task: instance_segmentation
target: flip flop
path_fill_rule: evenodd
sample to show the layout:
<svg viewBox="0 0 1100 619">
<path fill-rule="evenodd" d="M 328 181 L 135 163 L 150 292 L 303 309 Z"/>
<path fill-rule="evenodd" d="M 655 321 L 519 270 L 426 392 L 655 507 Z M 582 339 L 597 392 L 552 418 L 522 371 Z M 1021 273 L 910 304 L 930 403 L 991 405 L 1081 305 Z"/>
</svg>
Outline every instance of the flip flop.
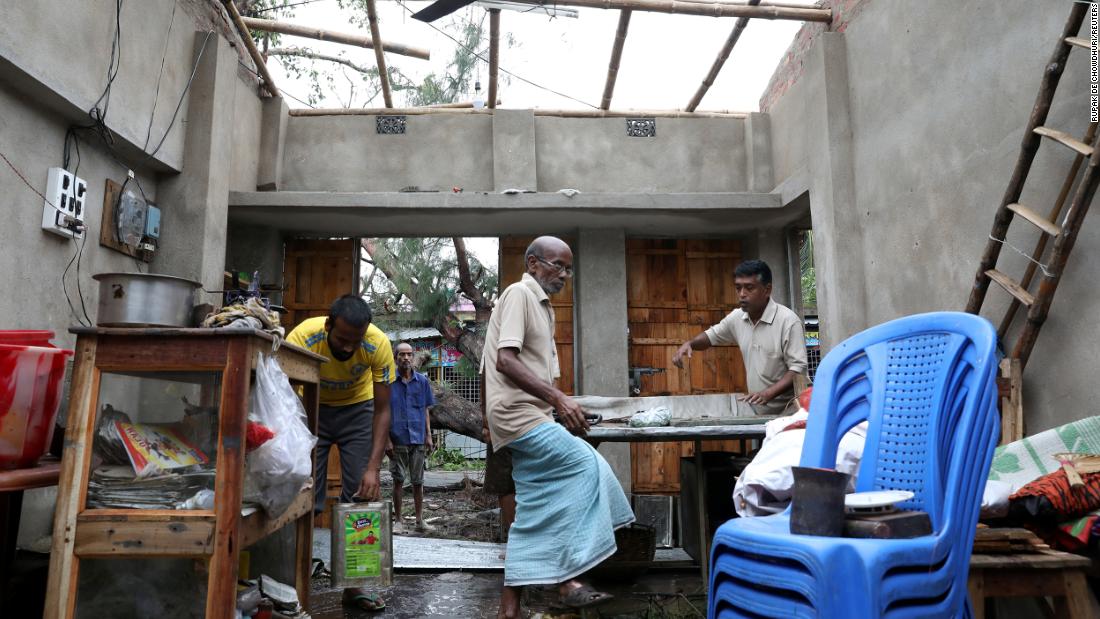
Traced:
<svg viewBox="0 0 1100 619">
<path fill-rule="evenodd" d="M 576 609 L 581 609 L 588 608 L 608 602 L 612 600 L 614 596 L 610 594 L 598 591 L 587 585 L 584 585 L 571 591 L 565 596 L 561 598 L 561 604 L 569 608 Z"/>
<path fill-rule="evenodd" d="M 352 606 L 360 610 L 367 611 L 376 611 L 383 610 L 386 606 L 385 602 L 378 595 L 373 593 L 361 592 L 349 598 L 345 596 L 341 602 L 346 606 Z"/>
</svg>

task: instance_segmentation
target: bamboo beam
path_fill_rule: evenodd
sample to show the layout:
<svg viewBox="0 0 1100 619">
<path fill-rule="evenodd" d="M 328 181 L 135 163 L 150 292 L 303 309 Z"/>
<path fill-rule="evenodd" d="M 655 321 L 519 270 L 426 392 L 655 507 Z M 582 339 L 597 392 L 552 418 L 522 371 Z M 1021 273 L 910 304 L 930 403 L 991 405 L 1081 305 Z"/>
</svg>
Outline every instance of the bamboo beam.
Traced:
<svg viewBox="0 0 1100 619">
<path fill-rule="evenodd" d="M 378 23 L 375 0 L 366 0 L 369 24 L 376 60 L 384 102 L 386 108 L 393 108 L 392 96 L 384 56 L 384 48 L 381 40 Z"/>
<path fill-rule="evenodd" d="M 628 9 L 620 10 L 619 20 L 611 55 L 606 81 L 601 104 L 601 109 L 605 111 L 609 109 L 617 77 L 623 49 L 632 11 Z"/>
<path fill-rule="evenodd" d="M 373 49 L 374 43 L 371 37 L 287 23 L 274 20 L 243 17 L 243 21 L 250 29 L 302 37 Z M 382 48 L 387 52 L 426 60 L 430 60 L 430 50 L 423 48 L 397 43 L 382 41 Z"/>
<path fill-rule="evenodd" d="M 707 75 L 685 108 L 685 111 L 694 111 L 716 79 L 749 21 L 748 17 L 740 17 L 736 22 L 723 47 Z M 749 0 L 749 5 L 758 5 L 760 0 Z"/>
<path fill-rule="evenodd" d="M 444 108 L 442 109 L 451 108 L 449 109 L 473 108 L 474 106 L 473 101 L 464 101 L 460 102 L 456 102 L 432 104 L 424 106 L 430 108 Z M 498 98 L 495 105 L 498 106 L 503 102 Z"/>
<path fill-rule="evenodd" d="M 690 2 L 682 0 L 555 0 L 554 5 L 604 9 L 631 9 L 639 11 L 718 17 L 744 17 L 762 19 L 819 22 L 830 22 L 832 18 L 832 9 L 804 8 L 795 8 L 788 6 L 766 5 L 755 6 L 717 2 Z M 522 4 L 541 5 L 545 0 L 513 0 Z"/>
<path fill-rule="evenodd" d="M 534 116 L 570 118 L 708 118 L 741 119 L 747 118 L 748 112 L 728 111 L 705 111 L 687 112 L 676 110 L 570 110 L 533 109 Z M 470 107 L 434 107 L 426 107 L 385 109 L 381 108 L 293 108 L 288 111 L 291 116 L 306 117 L 329 116 L 417 115 L 446 114 L 493 114 L 489 108 L 477 109 Z"/>
<path fill-rule="evenodd" d="M 233 1 L 234 0 L 221 0 L 235 26 L 247 50 L 263 80 L 263 85 L 272 97 L 279 97 L 280 94 L 268 70 L 264 59 L 254 44 L 248 27 L 244 22 Z"/>
<path fill-rule="evenodd" d="M 500 9 L 489 9 L 490 25 L 489 85 L 488 92 L 488 108 L 495 108 L 498 94 L 499 52 L 500 18 Z"/>
</svg>

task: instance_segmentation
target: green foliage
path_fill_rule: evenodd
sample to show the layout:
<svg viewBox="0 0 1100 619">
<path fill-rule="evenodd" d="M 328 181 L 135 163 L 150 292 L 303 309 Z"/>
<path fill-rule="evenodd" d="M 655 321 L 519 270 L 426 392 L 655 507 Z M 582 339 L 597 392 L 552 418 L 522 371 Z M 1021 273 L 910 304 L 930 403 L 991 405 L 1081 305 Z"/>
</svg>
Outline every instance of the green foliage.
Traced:
<svg viewBox="0 0 1100 619">
<path fill-rule="evenodd" d="M 452 241 L 448 238 L 390 238 L 370 240 L 376 246 L 382 246 L 393 258 L 394 264 L 383 265 L 384 269 L 393 278 L 380 274 L 364 276 L 363 292 L 378 317 L 377 322 L 396 329 L 433 324 L 437 317 L 447 315 L 454 304 L 461 302 L 458 266 Z M 498 278 L 496 272 L 480 262 L 472 254 L 468 254 L 471 277 L 475 285 L 487 299 L 492 299 L 496 293 Z M 365 285 L 370 278 L 370 286 Z"/>
<path fill-rule="evenodd" d="M 816 295 L 817 291 L 816 282 L 816 274 L 813 256 L 813 230 L 807 230 L 799 234 L 799 266 L 801 285 L 802 304 L 804 308 L 817 308 L 817 303 Z"/>
<path fill-rule="evenodd" d="M 294 78 L 306 81 L 309 87 L 304 99 L 313 106 L 332 96 L 345 107 L 370 105 L 382 93 L 377 66 L 362 66 L 349 60 L 345 48 L 336 53 L 338 60 L 310 57 L 316 53 L 308 47 L 303 39 L 258 31 L 253 31 L 252 36 L 260 51 L 271 54 Z M 450 17 L 440 28 L 459 42 L 443 73 L 432 72 L 416 82 L 387 61 L 387 73 L 392 92 L 404 95 L 404 106 L 409 107 L 456 102 L 467 98 L 478 73 L 479 63 L 486 63 L 488 34 L 485 24 L 486 11 L 472 8 Z M 237 5 L 242 15 L 267 19 L 293 19 L 296 0 L 238 0 Z M 362 32 L 370 31 L 366 0 L 337 0 L 337 7 L 350 12 L 350 22 Z M 509 33 L 503 42 L 508 48 L 516 45 L 515 40 Z"/>
<path fill-rule="evenodd" d="M 480 460 L 467 460 L 460 449 L 450 448 L 440 448 L 430 454 L 428 460 L 428 467 L 435 469 L 440 469 L 448 471 L 473 470 L 484 468 L 484 461 Z"/>
</svg>

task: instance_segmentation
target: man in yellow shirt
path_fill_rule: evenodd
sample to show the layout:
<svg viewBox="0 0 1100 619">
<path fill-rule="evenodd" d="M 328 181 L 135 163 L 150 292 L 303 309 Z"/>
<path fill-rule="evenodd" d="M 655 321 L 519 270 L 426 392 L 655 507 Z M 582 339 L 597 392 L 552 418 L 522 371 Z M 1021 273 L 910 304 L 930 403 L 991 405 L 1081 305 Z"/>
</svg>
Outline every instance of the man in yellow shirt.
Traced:
<svg viewBox="0 0 1100 619">
<path fill-rule="evenodd" d="M 381 498 L 379 473 L 390 430 L 390 385 L 397 375 L 390 341 L 381 330 L 372 324 L 372 313 L 364 299 L 349 294 L 334 300 L 327 317 L 310 318 L 299 324 L 287 337 L 287 341 L 328 358 L 321 366 L 320 407 L 318 422 L 318 439 L 315 454 L 315 514 L 324 509 L 328 456 L 331 446 L 336 445 L 339 450 L 341 469 L 341 502 L 351 502 L 354 496 L 372 502 Z M 344 590 L 343 603 L 365 610 L 380 610 L 386 606 L 379 596 L 356 588 Z"/>
</svg>

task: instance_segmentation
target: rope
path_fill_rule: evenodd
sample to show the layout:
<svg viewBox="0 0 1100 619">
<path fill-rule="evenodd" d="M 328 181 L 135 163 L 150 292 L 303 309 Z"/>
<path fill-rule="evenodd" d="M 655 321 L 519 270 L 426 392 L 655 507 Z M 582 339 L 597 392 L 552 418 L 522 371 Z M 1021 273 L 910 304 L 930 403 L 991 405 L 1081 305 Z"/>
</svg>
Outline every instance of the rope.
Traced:
<svg viewBox="0 0 1100 619">
<path fill-rule="evenodd" d="M 1004 239 L 997 239 L 990 234 L 988 239 L 1000 243 L 1010 248 L 1024 258 L 1038 266 L 1046 277 L 1055 277 L 1055 275 L 1049 270 L 1045 264 L 1036 260 L 1022 250 L 1018 248 Z"/>
</svg>

